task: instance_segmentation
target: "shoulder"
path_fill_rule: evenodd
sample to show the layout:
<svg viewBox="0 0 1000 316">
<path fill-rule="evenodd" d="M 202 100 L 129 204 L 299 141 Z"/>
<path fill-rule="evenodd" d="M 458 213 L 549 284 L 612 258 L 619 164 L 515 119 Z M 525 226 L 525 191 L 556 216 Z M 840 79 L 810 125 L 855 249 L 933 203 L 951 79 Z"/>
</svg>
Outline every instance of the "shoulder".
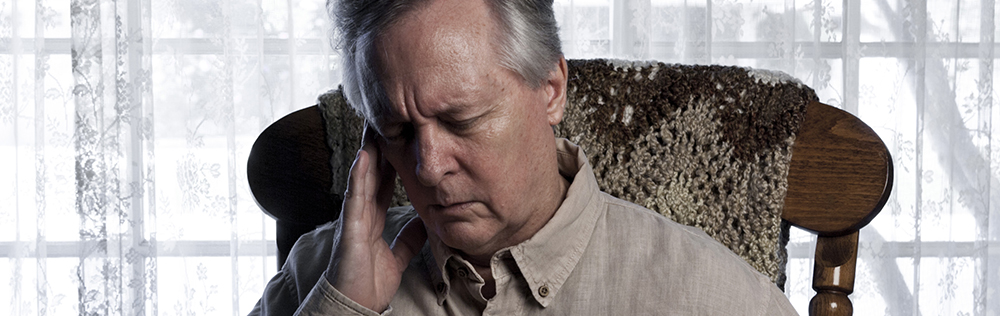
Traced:
<svg viewBox="0 0 1000 316">
<path fill-rule="evenodd" d="M 641 206 L 602 193 L 606 206 L 606 212 L 595 231 L 595 235 L 602 236 L 592 241 L 601 245 L 609 258 L 619 258 L 618 263 L 611 263 L 612 271 L 639 271 L 632 282 L 670 297 L 672 301 L 681 301 L 708 308 L 739 314 L 754 306 L 769 306 L 772 299 L 780 299 L 784 296 L 768 278 L 753 268 L 736 254 L 698 228 L 679 224 L 662 215 Z"/>
<path fill-rule="evenodd" d="M 706 247 L 713 251 L 717 250 L 722 254 L 736 256 L 720 243 L 698 228 L 684 225 L 677 223 L 663 215 L 639 205 L 617 198 L 602 192 L 601 195 L 606 207 L 605 221 L 610 234 L 626 234 L 637 238 L 631 239 L 618 239 L 618 241 L 629 243 L 641 242 L 662 243 L 667 242 L 663 246 L 671 245 L 678 246 L 694 246 L 702 249 Z"/>
<path fill-rule="evenodd" d="M 613 249 L 620 249 L 640 247 L 657 250 L 650 253 L 650 259 L 664 259 L 676 264 L 685 263 L 695 264 L 708 261 L 723 264 L 734 269 L 757 272 L 739 256 L 698 228 L 680 224 L 660 214 L 641 206 L 601 193 L 607 206 L 601 229 L 610 237 L 606 242 L 618 246 Z"/>
</svg>

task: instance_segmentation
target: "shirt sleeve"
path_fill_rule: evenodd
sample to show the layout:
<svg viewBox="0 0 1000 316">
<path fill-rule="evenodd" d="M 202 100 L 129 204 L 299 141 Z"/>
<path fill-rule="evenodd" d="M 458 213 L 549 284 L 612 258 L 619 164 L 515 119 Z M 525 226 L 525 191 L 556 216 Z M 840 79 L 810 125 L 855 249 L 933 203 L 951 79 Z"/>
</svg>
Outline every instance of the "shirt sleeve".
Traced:
<svg viewBox="0 0 1000 316">
<path fill-rule="evenodd" d="M 341 293 L 328 282 L 325 275 L 318 280 L 316 284 L 302 302 L 298 302 L 295 287 L 289 285 L 295 283 L 286 281 L 286 274 L 279 272 L 268 284 L 265 293 L 251 312 L 249 316 L 290 315 L 354 315 L 377 316 L 390 314 L 391 307 L 381 314 L 377 313 L 358 304 Z"/>
<path fill-rule="evenodd" d="M 329 223 L 319 227 L 315 230 L 301 236 L 293 246 L 285 263 L 277 273 L 268 283 L 261 298 L 249 315 L 254 316 L 284 316 L 293 315 L 305 300 L 322 276 L 331 259 L 331 255 L 336 228 L 335 223 Z"/>
<path fill-rule="evenodd" d="M 784 293 L 776 286 L 772 283 L 768 282 L 769 288 L 768 302 L 762 315 L 778 315 L 797 316 L 798 314 Z"/>
<path fill-rule="evenodd" d="M 354 315 L 377 316 L 390 314 L 391 310 L 391 305 L 387 310 L 380 314 L 361 305 L 345 296 L 329 283 L 324 273 L 299 307 L 295 314 L 304 316 L 311 315 Z"/>
<path fill-rule="evenodd" d="M 325 269 L 330 263 L 332 250 L 335 246 L 336 222 L 330 222 L 300 237 L 293 246 L 285 264 L 268 283 L 261 298 L 249 315 L 254 316 L 319 315 L 380 315 L 375 312 L 367 309 L 343 295 L 330 284 L 325 276 Z M 415 215 L 411 207 L 389 208 L 383 238 L 389 243 L 404 224 Z M 388 314 L 391 308 L 381 314 Z"/>
<path fill-rule="evenodd" d="M 281 270 L 268 282 L 263 295 L 259 300 L 253 309 L 248 315 L 253 316 L 290 315 L 295 311 L 299 303 L 297 297 L 297 292 L 293 281 L 287 280 L 288 274 Z"/>
</svg>

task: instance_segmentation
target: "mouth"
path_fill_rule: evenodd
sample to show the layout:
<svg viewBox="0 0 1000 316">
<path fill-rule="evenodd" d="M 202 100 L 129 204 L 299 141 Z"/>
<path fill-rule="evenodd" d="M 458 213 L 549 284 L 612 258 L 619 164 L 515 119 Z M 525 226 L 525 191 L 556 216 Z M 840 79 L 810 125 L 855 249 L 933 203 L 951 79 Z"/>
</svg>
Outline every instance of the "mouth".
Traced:
<svg viewBox="0 0 1000 316">
<path fill-rule="evenodd" d="M 436 204 L 431 207 L 438 213 L 445 215 L 457 215 L 465 213 L 476 203 L 471 201 L 464 202 L 460 202 L 448 204 Z"/>
</svg>

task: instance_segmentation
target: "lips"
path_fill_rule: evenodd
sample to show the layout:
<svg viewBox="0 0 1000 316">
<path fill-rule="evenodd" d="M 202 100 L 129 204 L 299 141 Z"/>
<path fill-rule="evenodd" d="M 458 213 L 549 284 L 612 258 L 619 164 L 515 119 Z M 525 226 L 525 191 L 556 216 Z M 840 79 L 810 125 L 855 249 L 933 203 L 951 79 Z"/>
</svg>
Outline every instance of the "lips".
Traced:
<svg viewBox="0 0 1000 316">
<path fill-rule="evenodd" d="M 456 215 L 466 213 L 476 202 L 466 201 L 468 202 L 462 202 L 454 203 L 446 205 L 438 204 L 432 206 L 433 209 L 438 213 L 446 215 Z"/>
</svg>

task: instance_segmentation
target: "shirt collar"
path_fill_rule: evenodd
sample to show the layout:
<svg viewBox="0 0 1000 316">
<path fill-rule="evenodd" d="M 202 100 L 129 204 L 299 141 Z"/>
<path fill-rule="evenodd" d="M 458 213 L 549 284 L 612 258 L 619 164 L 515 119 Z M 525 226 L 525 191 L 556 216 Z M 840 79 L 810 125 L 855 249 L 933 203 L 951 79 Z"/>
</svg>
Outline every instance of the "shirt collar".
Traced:
<svg viewBox="0 0 1000 316">
<path fill-rule="evenodd" d="M 580 148 L 567 140 L 561 138 L 556 140 L 559 171 L 565 177 L 572 178 L 566 197 L 551 219 L 533 236 L 520 244 L 504 249 L 509 251 L 528 284 L 536 301 L 544 307 L 548 306 L 557 294 L 581 258 L 588 244 L 599 215 L 599 199 L 601 195 L 595 176 L 586 156 Z M 443 303 L 450 289 L 449 273 L 443 273 L 449 260 L 458 256 L 433 233 L 428 233 L 428 241 L 433 259 L 425 262 L 433 262 L 431 274 L 439 305 Z"/>
</svg>

